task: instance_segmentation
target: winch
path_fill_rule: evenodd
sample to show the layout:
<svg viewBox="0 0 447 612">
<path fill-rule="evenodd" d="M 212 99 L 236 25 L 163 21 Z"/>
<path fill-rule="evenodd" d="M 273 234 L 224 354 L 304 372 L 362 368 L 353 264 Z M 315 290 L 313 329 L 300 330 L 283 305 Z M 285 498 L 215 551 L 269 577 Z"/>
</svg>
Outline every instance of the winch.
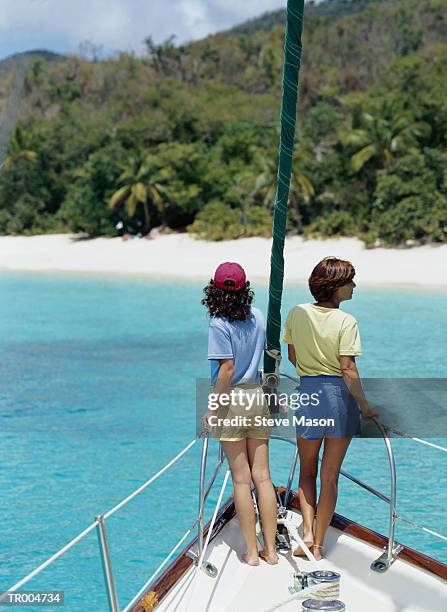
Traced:
<svg viewBox="0 0 447 612">
<path fill-rule="evenodd" d="M 314 599 L 308 599 L 302 602 L 302 611 L 306 612 L 310 610 L 317 610 L 329 612 L 342 612 L 346 610 L 346 607 L 344 603 L 338 600 L 326 600 L 326 601 Z"/>
</svg>

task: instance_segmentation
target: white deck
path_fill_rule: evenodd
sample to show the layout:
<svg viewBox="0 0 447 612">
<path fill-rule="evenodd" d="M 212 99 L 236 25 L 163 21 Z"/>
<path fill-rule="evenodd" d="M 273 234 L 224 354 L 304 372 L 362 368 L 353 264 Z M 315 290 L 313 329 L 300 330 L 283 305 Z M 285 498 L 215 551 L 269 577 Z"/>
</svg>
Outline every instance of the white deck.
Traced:
<svg viewBox="0 0 447 612">
<path fill-rule="evenodd" d="M 233 518 L 222 530 L 211 543 L 205 559 L 211 561 L 219 570 L 218 578 L 211 578 L 201 571 L 191 590 L 196 567 L 192 567 L 157 607 L 157 611 L 182 612 L 265 612 L 291 597 L 288 588 L 293 585 L 292 573 L 298 570 L 331 569 L 341 574 L 340 594 L 339 599 L 345 603 L 347 612 L 447 612 L 447 582 L 403 561 L 397 560 L 385 574 L 378 574 L 370 569 L 370 563 L 379 556 L 381 551 L 377 548 L 331 527 L 326 538 L 325 559 L 316 563 L 289 555 L 281 555 L 278 566 L 270 566 L 261 560 L 261 566 L 251 567 L 239 561 L 238 555 L 245 550 L 237 518 Z M 296 599 L 276 609 L 286 612 L 298 612 L 301 608 Z M 298 511 L 294 511 L 297 525 L 301 524 L 301 516 Z M 305 599 L 302 591 L 301 600 Z"/>
</svg>

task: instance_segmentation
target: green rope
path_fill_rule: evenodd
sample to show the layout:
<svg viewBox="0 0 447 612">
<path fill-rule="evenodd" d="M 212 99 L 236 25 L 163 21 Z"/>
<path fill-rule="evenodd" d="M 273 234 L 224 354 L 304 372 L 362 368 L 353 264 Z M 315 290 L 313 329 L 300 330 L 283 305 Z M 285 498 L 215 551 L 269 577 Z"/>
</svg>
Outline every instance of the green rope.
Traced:
<svg viewBox="0 0 447 612">
<path fill-rule="evenodd" d="M 296 112 L 298 100 L 298 89 L 302 47 L 301 40 L 304 16 L 304 0 L 288 0 L 285 39 L 285 53 L 283 73 L 281 116 L 281 131 L 279 151 L 279 162 L 273 224 L 273 241 L 271 255 L 271 266 L 269 286 L 269 299 L 267 323 L 267 351 L 275 350 L 280 352 L 281 312 L 281 303 L 283 287 L 284 267 L 284 249 L 288 201 L 291 177 L 295 135 L 296 117 Z M 265 352 L 264 357 L 264 373 L 271 373 L 275 371 L 275 359 Z"/>
</svg>

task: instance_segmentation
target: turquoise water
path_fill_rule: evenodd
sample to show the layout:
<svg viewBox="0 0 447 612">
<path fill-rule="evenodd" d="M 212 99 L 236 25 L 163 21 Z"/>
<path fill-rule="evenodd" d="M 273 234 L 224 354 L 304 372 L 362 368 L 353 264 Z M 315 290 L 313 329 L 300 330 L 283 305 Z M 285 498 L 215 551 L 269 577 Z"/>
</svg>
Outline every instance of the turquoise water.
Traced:
<svg viewBox="0 0 447 612">
<path fill-rule="evenodd" d="M 1 437 L 0 490 L 1 535 L 0 542 L 0 591 L 9 587 L 94 521 L 95 516 L 110 509 L 164 465 L 195 436 L 194 413 L 195 378 L 209 375 L 206 357 L 207 317 L 200 303 L 201 283 L 130 280 L 97 277 L 2 274 L 0 300 L 1 363 L 0 414 Z M 445 292 L 432 290 L 390 289 L 359 289 L 347 307 L 360 321 L 364 352 L 358 363 L 363 376 L 445 376 Z M 192 523 L 197 507 L 197 488 L 200 448 L 198 444 L 170 471 L 106 522 L 120 603 L 123 608 Z M 398 475 L 398 509 L 404 517 L 446 533 L 446 454 L 406 440 L 394 440 Z M 108 610 L 95 531 L 28 584 L 29 589 L 64 589 L 66 611 Z M 386 456 L 382 440 L 354 440 L 343 467 L 388 494 L 389 480 Z M 387 505 L 342 478 L 337 511 L 384 534 L 387 528 Z M 399 524 L 397 539 L 446 562 L 446 544 Z M 293 447 L 273 441 L 271 455 L 275 484 L 285 483 Z M 309 298 L 305 285 L 289 285 L 285 291 L 284 310 Z M 256 304 L 265 310 L 267 301 L 266 287 L 256 287 Z M 216 501 L 221 477 L 209 503 Z"/>
</svg>

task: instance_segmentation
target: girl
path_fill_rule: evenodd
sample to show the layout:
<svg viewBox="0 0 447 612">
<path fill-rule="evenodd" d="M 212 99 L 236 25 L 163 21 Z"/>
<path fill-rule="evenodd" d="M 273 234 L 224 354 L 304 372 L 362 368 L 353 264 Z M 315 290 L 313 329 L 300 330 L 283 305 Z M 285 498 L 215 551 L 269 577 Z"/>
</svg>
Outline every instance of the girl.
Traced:
<svg viewBox="0 0 447 612">
<path fill-rule="evenodd" d="M 201 303 L 207 307 L 210 316 L 209 329 L 208 359 L 211 363 L 211 381 L 219 401 L 217 410 L 208 410 L 204 418 L 211 435 L 222 443 L 232 475 L 235 506 L 247 550 L 241 559 L 249 565 L 259 565 L 259 556 L 270 564 L 276 564 L 278 560 L 275 544 L 277 507 L 275 494 L 269 470 L 268 443 L 270 433 L 267 425 L 255 425 L 255 416 L 268 418 L 269 412 L 263 397 L 258 365 L 265 346 L 265 320 L 261 311 L 251 306 L 254 295 L 243 269 L 238 263 L 227 262 L 220 265 L 204 290 L 205 296 Z M 263 532 L 264 548 L 258 552 L 255 527 L 256 522 L 251 490 L 252 480 L 256 488 Z"/>
</svg>

